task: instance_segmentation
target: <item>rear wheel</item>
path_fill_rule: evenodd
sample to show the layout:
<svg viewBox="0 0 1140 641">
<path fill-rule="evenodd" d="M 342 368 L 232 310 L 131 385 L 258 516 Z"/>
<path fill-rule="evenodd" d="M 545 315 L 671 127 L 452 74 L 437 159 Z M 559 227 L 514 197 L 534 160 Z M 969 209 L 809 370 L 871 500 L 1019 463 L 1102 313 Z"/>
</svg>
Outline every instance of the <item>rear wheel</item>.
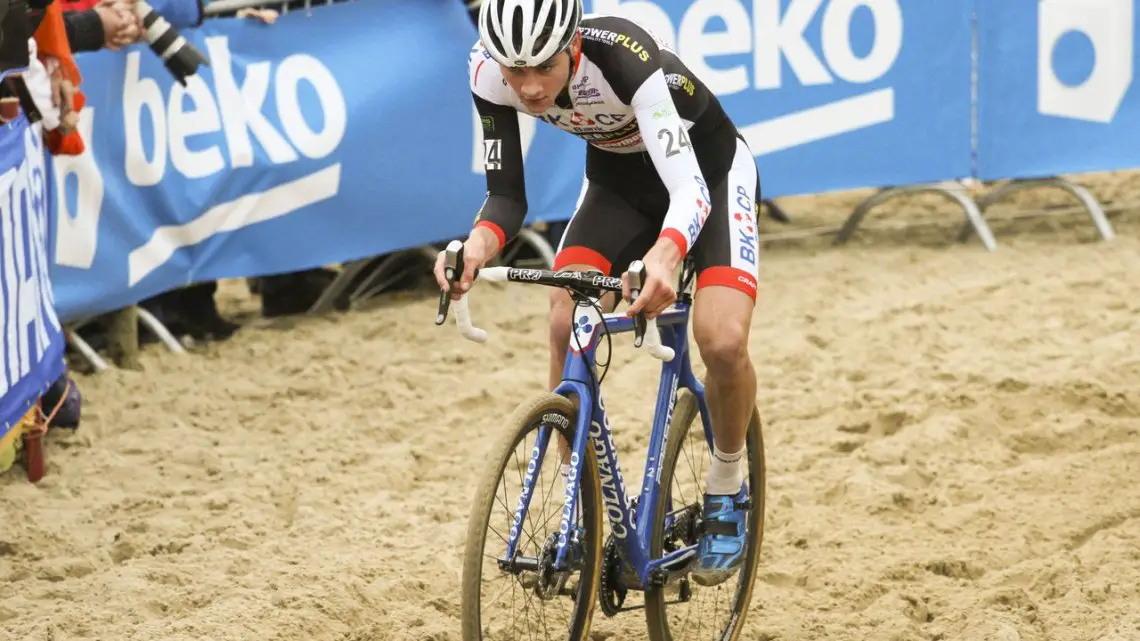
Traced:
<svg viewBox="0 0 1140 641">
<path fill-rule="evenodd" d="M 602 516 L 597 464 L 593 448 L 587 447 L 582 467 L 575 519 L 569 525 L 571 545 L 565 567 L 555 567 L 554 554 L 560 532 L 564 485 L 561 481 L 558 434 L 573 442 L 576 410 L 567 398 L 546 392 L 520 405 L 509 418 L 503 435 L 492 449 L 474 500 L 468 527 L 463 573 L 461 601 L 461 628 L 464 641 L 504 641 L 544 639 L 584 640 L 589 630 L 596 601 L 602 554 Z M 515 559 L 505 559 L 509 536 L 526 477 L 532 478 L 533 490 L 526 517 L 518 526 L 518 541 Z M 550 432 L 548 444 L 533 469 L 528 467 L 542 431 Z"/>
<path fill-rule="evenodd" d="M 647 623 L 650 641 L 736 641 L 740 636 L 751 599 L 763 536 L 765 500 L 765 465 L 761 421 L 758 410 L 754 409 L 746 437 L 747 482 L 751 504 L 747 519 L 746 551 L 743 563 L 735 576 L 716 586 L 706 587 L 696 584 L 686 575 L 673 579 L 663 587 L 650 587 L 645 594 Z M 702 514 L 704 477 L 711 462 L 711 450 L 696 398 L 690 390 L 679 389 L 661 470 L 661 487 L 654 510 L 654 522 L 665 525 L 655 528 L 650 544 L 650 559 L 658 559 L 672 551 L 696 544 L 698 540 L 697 524 Z"/>
</svg>

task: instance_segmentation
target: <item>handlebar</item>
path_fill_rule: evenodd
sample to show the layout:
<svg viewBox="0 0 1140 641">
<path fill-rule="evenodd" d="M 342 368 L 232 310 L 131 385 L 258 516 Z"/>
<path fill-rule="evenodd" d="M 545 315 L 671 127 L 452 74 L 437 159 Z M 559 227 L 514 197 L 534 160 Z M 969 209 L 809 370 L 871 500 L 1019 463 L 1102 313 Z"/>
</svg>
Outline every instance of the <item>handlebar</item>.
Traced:
<svg viewBox="0 0 1140 641">
<path fill-rule="evenodd" d="M 563 287 L 569 286 L 583 294 L 599 296 L 607 292 L 622 293 L 622 279 L 579 271 L 558 271 L 505 267 L 490 267 L 476 270 L 475 280 L 495 282 L 518 282 Z M 662 344 L 659 330 L 655 319 L 647 319 L 642 312 L 634 317 L 635 348 L 644 345 L 651 355 L 663 361 L 671 361 L 675 355 L 673 349 Z M 467 295 L 454 302 L 456 323 L 462 336 L 476 343 L 485 343 L 488 332 L 475 326 L 471 318 Z M 462 273 L 462 242 L 453 239 L 445 250 L 444 272 L 448 283 L 452 286 Z M 646 277 L 644 264 L 639 260 L 634 260 L 629 267 L 631 304 L 637 300 Z M 448 291 L 441 291 L 436 324 L 441 326 L 445 320 L 452 302 Z"/>
</svg>

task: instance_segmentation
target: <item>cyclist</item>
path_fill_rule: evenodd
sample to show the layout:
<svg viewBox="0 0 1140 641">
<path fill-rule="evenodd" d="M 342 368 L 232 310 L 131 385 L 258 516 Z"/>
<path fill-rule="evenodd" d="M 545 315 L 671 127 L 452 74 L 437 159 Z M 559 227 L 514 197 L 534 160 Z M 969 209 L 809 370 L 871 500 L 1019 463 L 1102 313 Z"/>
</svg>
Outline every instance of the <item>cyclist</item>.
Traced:
<svg viewBox="0 0 1140 641">
<path fill-rule="evenodd" d="M 642 259 L 647 272 L 641 295 L 626 313 L 655 317 L 677 299 L 670 280 L 685 255 L 692 253 L 698 271 L 693 320 L 694 336 L 707 371 L 707 389 L 715 446 L 711 468 L 705 479 L 704 528 L 692 574 L 696 582 L 713 586 L 731 577 L 742 562 L 748 495 L 743 485 L 746 432 L 755 402 L 756 376 L 747 345 L 758 280 L 756 216 L 759 201 L 759 177 L 752 153 L 717 99 L 668 47 L 630 19 L 612 16 L 583 16 L 580 0 L 483 0 L 478 19 L 479 40 L 469 55 L 469 83 L 483 127 L 487 196 L 463 248 L 464 269 L 451 297 L 457 299 L 470 290 L 474 270 L 486 264 L 521 227 L 527 211 L 518 112 L 530 114 L 587 141 L 585 181 L 578 202 L 559 245 L 554 270 L 595 270 L 614 276 L 633 260 Z M 566 291 L 553 288 L 550 306 L 550 385 L 559 385 L 570 335 L 573 303 Z M 441 253 L 434 270 L 441 289 L 448 290 Z"/>
</svg>

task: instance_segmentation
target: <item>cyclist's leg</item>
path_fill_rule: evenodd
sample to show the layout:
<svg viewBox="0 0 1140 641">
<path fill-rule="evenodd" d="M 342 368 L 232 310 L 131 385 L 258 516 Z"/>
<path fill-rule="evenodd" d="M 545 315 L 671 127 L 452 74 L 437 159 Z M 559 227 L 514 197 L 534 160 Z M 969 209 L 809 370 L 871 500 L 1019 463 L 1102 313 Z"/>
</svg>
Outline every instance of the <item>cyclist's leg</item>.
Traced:
<svg viewBox="0 0 1140 641">
<path fill-rule="evenodd" d="M 630 261 L 641 256 L 652 244 L 658 231 L 652 222 L 612 189 L 599 184 L 587 181 L 577 207 L 567 226 L 558 248 L 554 266 L 555 270 L 585 271 L 590 270 L 616 276 L 622 273 Z M 561 381 L 572 328 L 574 302 L 568 292 L 560 288 L 552 288 L 550 299 L 550 324 L 549 341 L 550 359 L 549 380 L 550 390 L 555 389 Z M 600 305 L 604 311 L 613 311 L 618 298 L 611 294 L 603 298 Z M 560 440 L 560 447 L 565 461 L 568 456 L 567 445 Z"/>
<path fill-rule="evenodd" d="M 758 277 L 756 211 L 758 201 L 758 179 L 754 159 L 743 141 L 739 140 L 732 167 L 722 183 L 713 187 L 712 210 L 693 248 L 698 274 L 693 317 L 694 337 L 707 370 L 706 389 L 715 447 L 706 483 L 705 507 L 706 533 L 702 540 L 698 567 L 694 572 L 698 581 L 707 585 L 723 581 L 733 574 L 742 559 L 747 494 L 741 488 L 744 478 L 745 438 L 755 405 L 756 375 L 748 350 L 748 338 L 755 300 Z"/>
</svg>

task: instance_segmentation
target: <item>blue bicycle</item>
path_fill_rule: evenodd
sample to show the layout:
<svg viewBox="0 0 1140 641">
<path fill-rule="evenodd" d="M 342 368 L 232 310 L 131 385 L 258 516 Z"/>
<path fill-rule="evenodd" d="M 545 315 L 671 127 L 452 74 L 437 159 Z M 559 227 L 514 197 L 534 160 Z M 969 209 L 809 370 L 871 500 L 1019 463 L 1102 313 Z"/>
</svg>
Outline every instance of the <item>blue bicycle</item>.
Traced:
<svg viewBox="0 0 1140 641">
<path fill-rule="evenodd" d="M 490 453 L 475 495 L 468 527 L 462 581 L 462 638 L 466 641 L 567 638 L 587 640 L 596 606 L 609 618 L 623 611 L 644 609 L 650 641 L 693 639 L 735 641 L 741 635 L 758 566 L 764 525 L 765 469 L 760 416 L 755 409 L 747 433 L 748 487 L 751 503 L 748 513 L 746 555 L 735 578 L 710 588 L 691 583 L 688 574 L 701 532 L 703 472 L 711 460 L 712 436 L 703 385 L 691 370 L 687 337 L 694 266 L 686 260 L 680 278 L 677 303 L 653 320 L 602 312 L 599 301 L 610 291 L 621 297 L 622 279 L 586 272 L 496 267 L 481 269 L 476 280 L 524 283 L 566 288 L 575 300 L 575 322 L 561 384 L 551 393 L 541 394 L 518 405 Z M 634 331 L 636 344 L 663 361 L 640 494 L 628 496 L 600 389 L 596 351 L 603 337 Z M 464 337 L 484 343 L 487 333 L 473 326 L 465 297 L 454 303 L 457 323 Z M 462 245 L 454 241 L 446 250 L 446 272 L 451 283 L 462 268 Z M 630 268 L 632 297 L 637 298 L 645 268 L 636 260 Z M 436 324 L 443 324 L 452 302 L 443 292 Z M 603 541 L 603 514 L 610 527 Z M 556 433 L 560 443 L 549 447 Z"/>
</svg>

